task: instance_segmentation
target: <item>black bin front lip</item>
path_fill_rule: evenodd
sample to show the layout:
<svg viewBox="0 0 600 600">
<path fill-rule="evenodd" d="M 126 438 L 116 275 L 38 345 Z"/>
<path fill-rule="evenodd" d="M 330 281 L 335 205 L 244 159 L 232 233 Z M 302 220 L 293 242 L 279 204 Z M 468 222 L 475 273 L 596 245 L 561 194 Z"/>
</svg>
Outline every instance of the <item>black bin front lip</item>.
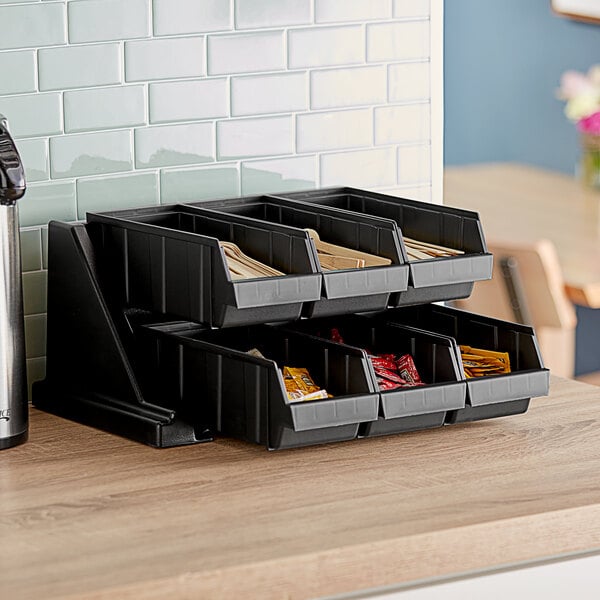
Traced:
<svg viewBox="0 0 600 600">
<path fill-rule="evenodd" d="M 466 379 L 467 389 L 467 401 L 470 406 L 478 406 L 549 395 L 549 369 L 542 368 L 513 372 L 503 375 L 496 375 Z"/>
<path fill-rule="evenodd" d="M 490 252 L 480 254 L 465 254 L 458 256 L 416 260 L 408 260 L 411 276 L 411 284 L 415 289 L 434 286 L 488 280 L 492 278 L 493 256 Z"/>
<path fill-rule="evenodd" d="M 225 303 L 240 309 L 261 307 L 275 305 L 301 304 L 305 302 L 317 300 L 321 298 L 321 277 L 317 274 L 309 274 L 303 275 L 296 274 L 277 277 L 256 278 L 239 280 L 229 280 L 233 290 L 232 298 L 229 302 L 224 298 Z"/>
<path fill-rule="evenodd" d="M 359 269 L 354 269 L 331 271 L 324 271 L 319 267 L 323 276 L 323 296 L 327 299 L 335 299 L 386 294 L 405 291 L 408 287 L 409 275 L 409 266 L 405 264 L 393 264 L 385 267 L 370 267 Z"/>
<path fill-rule="evenodd" d="M 465 408 L 466 386 L 466 381 L 449 381 L 408 388 L 380 392 L 382 416 L 386 419 L 393 419 Z"/>
<path fill-rule="evenodd" d="M 341 396 L 336 398 L 317 400 L 305 402 L 295 402 L 287 404 L 291 414 L 293 429 L 297 432 L 337 426 L 355 424 L 377 420 L 378 413 L 377 394 L 370 393 Z"/>
</svg>

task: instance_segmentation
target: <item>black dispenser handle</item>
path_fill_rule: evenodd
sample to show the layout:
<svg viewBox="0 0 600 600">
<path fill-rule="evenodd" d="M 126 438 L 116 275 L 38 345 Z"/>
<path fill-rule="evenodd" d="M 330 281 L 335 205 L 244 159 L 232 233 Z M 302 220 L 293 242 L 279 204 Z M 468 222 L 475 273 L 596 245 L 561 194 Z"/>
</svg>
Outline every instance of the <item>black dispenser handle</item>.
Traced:
<svg viewBox="0 0 600 600">
<path fill-rule="evenodd" d="M 10 134 L 6 118 L 0 114 L 0 204 L 13 204 L 25 194 L 26 189 L 26 185 L 23 165 L 15 144 L 13 139 Z"/>
</svg>

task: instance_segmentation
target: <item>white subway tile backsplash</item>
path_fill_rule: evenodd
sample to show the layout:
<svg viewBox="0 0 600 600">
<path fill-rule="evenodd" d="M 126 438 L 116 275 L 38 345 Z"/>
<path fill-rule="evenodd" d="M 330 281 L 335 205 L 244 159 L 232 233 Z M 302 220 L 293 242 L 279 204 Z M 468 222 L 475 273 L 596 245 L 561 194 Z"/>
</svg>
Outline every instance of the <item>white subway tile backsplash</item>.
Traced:
<svg viewBox="0 0 600 600">
<path fill-rule="evenodd" d="M 241 177 L 242 194 L 246 195 L 295 191 L 316 188 L 318 179 L 317 156 L 303 156 L 299 157 L 242 162 Z"/>
<path fill-rule="evenodd" d="M 321 155 L 321 186 L 344 185 L 367 188 L 392 186 L 396 184 L 397 171 L 396 166 L 396 149 L 391 147 Z"/>
<path fill-rule="evenodd" d="M 310 152 L 367 146 L 372 143 L 373 135 L 373 120 L 371 109 L 360 109 L 322 113 L 314 113 L 298 115 L 296 132 L 298 152 Z"/>
<path fill-rule="evenodd" d="M 214 126 L 211 122 L 179 125 L 141 128 L 135 131 L 135 152 L 137 168 L 147 168 L 208 162 L 214 160 Z"/>
<path fill-rule="evenodd" d="M 50 154 L 51 174 L 53 178 L 62 178 L 109 173 L 131 170 L 133 166 L 133 156 L 131 132 L 127 130 L 104 132 L 61 136 L 50 139 Z"/>
<path fill-rule="evenodd" d="M 73 0 L 68 2 L 68 20 L 69 42 L 74 43 L 106 41 L 141 38 L 150 36 L 150 8 L 148 0 Z"/>
<path fill-rule="evenodd" d="M 352 21 L 363 21 L 390 18 L 392 11 L 392 6 L 389 0 L 315 0 L 315 19 L 317 23 Z"/>
<path fill-rule="evenodd" d="M 145 124 L 146 118 L 146 102 L 144 86 L 136 85 L 64 92 L 65 130 L 69 132 L 79 132 L 100 129 L 106 129 L 128 127 Z"/>
<path fill-rule="evenodd" d="M 161 199 L 163 204 L 182 202 L 191 202 L 208 199 L 238 196 L 240 188 L 238 167 L 234 164 L 222 164 L 216 166 L 168 169 L 161 171 Z"/>
<path fill-rule="evenodd" d="M 416 142 L 427 142 L 430 138 L 431 121 L 429 104 L 418 104 L 414 105 L 388 106 L 375 108 L 375 144 L 386 144 Z"/>
<path fill-rule="evenodd" d="M 64 11 L 64 6 L 58 3 L 14 5 L 0 7 L 0 22 L 2 30 L 0 37 L 0 50 L 18 48 L 40 47 L 64 44 L 66 40 L 66 21 Z"/>
<path fill-rule="evenodd" d="M 0 53 L 0 95 L 32 92 L 36 91 L 36 68 L 35 64 L 34 51 L 30 50 L 25 51 L 9 52 Z"/>
<path fill-rule="evenodd" d="M 60 94 L 56 93 L 43 93 L 0 98 L 0 113 L 8 117 L 13 136 L 17 138 L 22 137 L 35 137 L 61 133 L 62 127 L 62 111 Z"/>
<path fill-rule="evenodd" d="M 393 16 L 396 18 L 421 17 L 428 17 L 430 13 L 430 0 L 393 0 Z"/>
<path fill-rule="evenodd" d="M 235 20 L 237 29 L 250 29 L 268 27 L 288 26 L 311 23 L 311 0 L 235 0 Z"/>
<path fill-rule="evenodd" d="M 44 312 L 48 230 L 48 219 L 71 221 L 84 218 L 87 210 L 105 210 L 147 205 L 347 184 L 430 200 L 432 192 L 431 77 L 437 77 L 439 55 L 430 55 L 430 25 L 438 27 L 428 0 L 0 0 L 0 113 L 7 114 L 27 171 L 28 193 L 20 203 L 21 226 L 30 228 L 23 234 L 23 265 L 26 270 L 25 301 L 28 311 Z M 28 319 L 28 364 L 37 376 L 43 372 L 43 318 Z"/>
<path fill-rule="evenodd" d="M 398 184 L 422 184 L 430 181 L 431 159 L 431 148 L 429 144 L 423 144 L 419 145 L 398 147 Z"/>
<path fill-rule="evenodd" d="M 371 62 L 377 62 L 418 59 L 428 58 L 430 53 L 429 26 L 429 21 L 408 21 L 393 23 L 371 24 L 367 25 L 367 59 Z"/>
<path fill-rule="evenodd" d="M 212 75 L 281 70 L 285 67 L 284 44 L 284 31 L 266 31 L 268 32 L 209 36 L 208 41 L 208 73 Z"/>
<path fill-rule="evenodd" d="M 393 64 L 388 67 L 388 75 L 389 97 L 389 102 L 399 102 L 415 100 L 424 100 L 430 98 L 430 73 L 429 62 L 416 62 L 410 63 Z"/>
<path fill-rule="evenodd" d="M 41 228 L 22 228 L 20 234 L 20 244 L 22 268 L 22 272 L 38 271 L 42 269 L 42 257 L 41 232 Z"/>
<path fill-rule="evenodd" d="M 231 2 L 224 0 L 153 0 L 154 32 L 157 36 L 200 33 L 232 29 L 232 19 Z"/>
<path fill-rule="evenodd" d="M 40 90 L 59 90 L 73 88 L 117 84 L 121 82 L 121 54 L 119 44 L 115 43 L 108 44 L 75 46 L 45 49 L 40 50 L 38 54 L 39 68 L 39 84 Z"/>
<path fill-rule="evenodd" d="M 249 157 L 256 157 L 274 155 L 290 154 L 294 152 L 292 116 L 249 119 L 239 119 L 217 122 L 217 149 L 218 158 L 224 160 Z"/>
<path fill-rule="evenodd" d="M 17 148 L 25 169 L 26 182 L 31 183 L 37 181 L 43 181 L 49 179 L 49 159 L 48 140 L 44 138 L 21 139 L 17 143 Z"/>
<path fill-rule="evenodd" d="M 311 72 L 311 108 L 316 109 L 351 106 L 378 104 L 386 102 L 387 94 L 387 79 L 386 66 L 358 67 L 317 71 Z"/>
<path fill-rule="evenodd" d="M 203 76 L 205 72 L 204 45 L 205 41 L 203 37 L 183 37 L 125 42 L 125 77 L 128 82 Z"/>
<path fill-rule="evenodd" d="M 186 121 L 224 117 L 229 114 L 229 96 L 227 78 L 171 82 L 149 84 L 150 123 L 156 123 Z"/>
<path fill-rule="evenodd" d="M 362 27 L 357 25 L 339 27 L 315 27 L 290 30 L 288 34 L 288 60 L 290 68 L 298 68 L 353 64 L 364 62 L 364 31 Z"/>
<path fill-rule="evenodd" d="M 150 205 L 155 205 L 159 203 L 159 195 L 158 172 L 143 172 L 109 177 L 91 178 L 85 178 L 77 180 L 77 219 L 86 219 L 86 212 L 116 210 L 120 208 L 135 208 Z"/>
<path fill-rule="evenodd" d="M 21 227 L 44 225 L 51 219 L 66 221 L 73 221 L 77 219 L 75 186 L 74 182 L 53 181 L 45 183 L 34 183 L 28 186 L 27 193 L 19 202 L 19 220 Z"/>
<path fill-rule="evenodd" d="M 308 75 L 304 72 L 295 73 L 234 77 L 231 81 L 231 95 L 232 115 L 237 116 L 300 111 L 306 110 L 308 106 Z"/>
</svg>

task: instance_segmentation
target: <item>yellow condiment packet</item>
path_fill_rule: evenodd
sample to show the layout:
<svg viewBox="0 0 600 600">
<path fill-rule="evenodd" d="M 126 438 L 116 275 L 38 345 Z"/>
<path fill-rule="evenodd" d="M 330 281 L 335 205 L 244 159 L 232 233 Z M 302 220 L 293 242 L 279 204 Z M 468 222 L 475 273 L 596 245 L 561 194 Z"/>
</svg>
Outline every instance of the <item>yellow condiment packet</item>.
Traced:
<svg viewBox="0 0 600 600">
<path fill-rule="evenodd" d="M 316 385 L 309 373 L 308 369 L 304 368 L 284 367 L 282 371 L 288 399 L 293 402 L 323 399 L 330 397 L 327 392 Z"/>
</svg>

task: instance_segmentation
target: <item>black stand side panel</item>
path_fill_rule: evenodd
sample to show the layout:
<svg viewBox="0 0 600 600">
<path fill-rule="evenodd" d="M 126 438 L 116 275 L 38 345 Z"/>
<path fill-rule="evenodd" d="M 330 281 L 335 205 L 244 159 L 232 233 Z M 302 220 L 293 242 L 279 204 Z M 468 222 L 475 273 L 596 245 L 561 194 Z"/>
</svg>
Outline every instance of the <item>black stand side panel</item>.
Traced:
<svg viewBox="0 0 600 600">
<path fill-rule="evenodd" d="M 99 284 L 93 248 L 85 225 L 51 222 L 49 229 L 48 315 L 47 352 L 48 358 L 46 379 L 33 385 L 33 402 L 36 407 L 61 416 L 158 447 L 176 446 L 212 440 L 210 432 L 200 426 L 179 419 L 175 410 L 145 402 L 136 377 Z"/>
</svg>

